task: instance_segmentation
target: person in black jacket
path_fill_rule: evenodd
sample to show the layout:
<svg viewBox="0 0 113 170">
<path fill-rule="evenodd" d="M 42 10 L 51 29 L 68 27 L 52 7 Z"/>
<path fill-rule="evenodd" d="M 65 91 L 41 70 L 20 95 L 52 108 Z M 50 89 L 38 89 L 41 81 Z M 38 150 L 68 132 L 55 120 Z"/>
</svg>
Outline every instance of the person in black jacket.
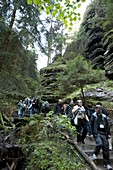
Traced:
<svg viewBox="0 0 113 170">
<path fill-rule="evenodd" d="M 107 116 L 108 124 L 109 124 L 109 126 L 111 121 L 106 108 L 105 108 L 101 102 L 97 102 L 97 104 L 102 106 L 102 113 L 106 115 Z M 111 136 L 108 140 L 109 144 L 109 151 L 113 150 L 112 149 L 112 138 Z"/>
<path fill-rule="evenodd" d="M 108 138 L 110 138 L 111 137 L 110 130 L 107 119 L 107 116 L 106 115 L 102 113 L 102 105 L 101 105 L 97 103 L 96 108 L 96 110 L 91 117 L 90 122 L 90 135 L 92 134 L 93 136 L 96 140 L 96 145 L 94 150 L 93 157 L 94 160 L 98 158 L 97 157 L 99 153 L 101 148 L 102 148 L 103 152 L 104 165 L 107 169 L 108 170 L 112 170 L 112 167 L 110 166 L 109 155 L 109 147 Z"/>
<path fill-rule="evenodd" d="M 56 104 L 55 103 L 54 110 L 54 114 L 63 114 L 64 110 L 63 106 L 63 102 L 60 98 Z"/>
<path fill-rule="evenodd" d="M 67 117 L 71 119 L 72 117 L 73 119 L 73 112 L 72 114 L 73 104 L 74 103 L 73 100 L 70 98 L 68 98 L 67 101 L 65 112 L 65 113 L 67 116 Z"/>
</svg>

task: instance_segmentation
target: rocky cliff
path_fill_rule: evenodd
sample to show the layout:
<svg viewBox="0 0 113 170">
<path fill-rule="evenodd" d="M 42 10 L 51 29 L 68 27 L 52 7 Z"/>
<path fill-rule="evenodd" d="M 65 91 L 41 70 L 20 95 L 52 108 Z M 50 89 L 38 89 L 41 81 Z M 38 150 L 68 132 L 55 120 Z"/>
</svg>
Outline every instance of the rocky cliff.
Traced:
<svg viewBox="0 0 113 170">
<path fill-rule="evenodd" d="M 64 72 L 64 68 L 66 67 L 66 63 L 61 59 L 60 61 L 54 61 L 56 62 L 51 64 L 46 68 L 42 68 L 40 71 L 41 76 L 42 74 L 42 85 L 43 87 L 42 100 L 46 100 L 46 99 L 51 103 L 55 103 L 57 102 L 59 98 L 63 98 L 64 94 L 65 96 L 64 92 L 61 92 L 60 79 L 59 81 L 60 74 L 61 76 Z"/>
<path fill-rule="evenodd" d="M 100 68 L 105 70 L 105 74 L 111 79 L 113 79 L 113 61 L 112 57 L 113 53 L 113 46 L 112 39 L 113 41 L 113 36 L 112 23 L 109 27 L 109 30 L 107 26 L 110 21 L 109 20 L 107 11 L 110 3 L 113 5 L 113 3 L 104 1 L 98 0 L 94 0 L 91 5 L 87 8 L 81 27 L 84 31 L 81 33 L 85 35 L 84 40 L 84 56 L 89 60 L 90 60 L 94 67 L 95 68 L 99 67 Z M 111 6 L 110 10 L 113 10 L 113 7 Z"/>
<path fill-rule="evenodd" d="M 40 73 L 43 75 L 42 86 L 46 89 L 43 94 L 43 98 L 47 97 L 51 101 L 55 99 L 62 98 L 62 97 L 67 94 L 61 93 L 59 83 L 59 78 L 58 80 L 59 75 L 63 74 L 63 71 L 64 67 L 62 67 L 63 60 L 66 60 L 68 63 L 68 60 L 72 59 L 78 55 L 78 54 L 82 54 L 87 60 L 90 60 L 94 68 L 100 67 L 98 68 L 105 70 L 105 74 L 111 79 L 113 80 L 113 44 L 112 42 L 113 38 L 113 34 L 112 25 L 110 17 L 110 15 L 108 19 L 108 9 L 109 5 L 110 7 L 111 12 L 113 9 L 112 4 L 113 6 L 113 2 L 107 2 L 107 4 L 105 0 L 94 0 L 88 7 L 85 12 L 83 21 L 80 27 L 80 29 L 76 38 L 74 38 L 73 42 L 68 46 L 64 55 L 60 62 L 54 61 L 49 67 L 45 68 L 42 69 Z M 66 68 L 66 64 L 67 63 L 63 64 Z M 109 27 L 108 29 L 108 25 L 110 25 Z M 112 5 L 109 4 L 111 3 Z"/>
</svg>

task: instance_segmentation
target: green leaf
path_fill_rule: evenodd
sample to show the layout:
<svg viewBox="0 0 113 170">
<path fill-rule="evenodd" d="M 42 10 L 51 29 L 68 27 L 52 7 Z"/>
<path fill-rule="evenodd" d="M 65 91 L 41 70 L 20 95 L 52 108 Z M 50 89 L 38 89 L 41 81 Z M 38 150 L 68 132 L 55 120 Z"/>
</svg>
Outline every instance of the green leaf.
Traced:
<svg viewBox="0 0 113 170">
<path fill-rule="evenodd" d="M 73 19 L 75 22 L 77 19 L 76 15 Z"/>
<path fill-rule="evenodd" d="M 27 0 L 28 5 L 29 4 L 32 4 L 32 0 Z"/>
<path fill-rule="evenodd" d="M 73 24 L 74 23 L 70 22 L 70 26 L 73 26 Z"/>
<path fill-rule="evenodd" d="M 75 5 L 73 8 L 74 10 L 78 8 L 76 7 Z"/>
<path fill-rule="evenodd" d="M 66 20 L 64 20 L 64 24 L 67 25 L 68 23 L 68 21 Z"/>
<path fill-rule="evenodd" d="M 78 20 L 81 20 L 81 17 L 79 17 Z"/>
<path fill-rule="evenodd" d="M 72 30 L 72 27 L 69 27 L 69 30 Z"/>
<path fill-rule="evenodd" d="M 69 4 L 70 2 L 70 0 L 66 0 L 66 4 Z"/>
<path fill-rule="evenodd" d="M 82 7 L 81 6 L 81 4 L 78 4 L 78 8 Z"/>
<path fill-rule="evenodd" d="M 81 0 L 81 2 L 85 2 L 87 0 Z"/>
<path fill-rule="evenodd" d="M 34 4 L 41 5 L 42 3 L 42 1 L 40 0 L 33 0 Z"/>
<path fill-rule="evenodd" d="M 80 13 L 76 14 L 79 16 L 80 16 Z"/>
</svg>

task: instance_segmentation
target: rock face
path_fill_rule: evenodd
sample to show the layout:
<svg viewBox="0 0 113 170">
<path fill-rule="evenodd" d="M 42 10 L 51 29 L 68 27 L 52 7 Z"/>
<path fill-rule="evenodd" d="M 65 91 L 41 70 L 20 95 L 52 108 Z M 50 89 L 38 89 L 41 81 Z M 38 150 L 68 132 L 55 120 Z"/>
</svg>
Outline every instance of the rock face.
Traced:
<svg viewBox="0 0 113 170">
<path fill-rule="evenodd" d="M 104 65 L 107 76 L 108 74 L 110 78 L 113 79 L 113 30 L 112 30 L 108 32 L 105 36 L 103 40 L 103 47 L 106 52 L 105 51 L 104 58 Z"/>
<path fill-rule="evenodd" d="M 97 3 L 95 2 L 92 3 L 88 8 L 86 12 L 86 16 L 85 16 L 83 21 L 82 26 L 83 27 L 85 32 L 84 32 L 87 36 L 87 38 L 85 40 L 85 57 L 89 60 L 90 60 L 94 67 L 95 68 L 100 67 L 98 68 L 104 69 L 104 63 L 105 57 L 104 59 L 105 48 L 104 50 L 102 40 L 104 36 L 104 34 L 105 34 L 103 29 L 101 27 L 101 23 L 105 17 L 105 9 L 104 2 L 100 1 L 99 6 L 100 11 L 98 10 Z"/>
<path fill-rule="evenodd" d="M 113 102 L 113 91 L 106 90 L 102 88 L 98 88 L 94 89 L 91 89 L 84 92 L 84 94 L 86 98 L 90 98 L 91 100 L 91 98 L 99 101 L 104 101 Z"/>
<path fill-rule="evenodd" d="M 74 55 L 80 54 L 82 55 L 91 62 L 94 68 L 100 68 L 104 70 L 105 70 L 105 74 L 111 79 L 113 79 L 113 54 L 113 32 L 112 27 L 111 25 L 111 29 L 106 27 L 106 29 L 104 25 L 107 23 L 106 15 L 107 17 L 107 8 L 108 2 L 107 4 L 105 0 L 94 0 L 88 7 L 85 12 L 83 21 L 80 27 L 78 34 L 79 35 L 76 39 L 78 40 L 72 42 L 72 43 L 70 46 L 70 48 L 68 47 L 65 53 L 64 57 L 67 57 L 67 53 L 68 54 L 68 58 L 71 57 L 72 53 L 76 54 Z M 112 4 L 113 6 L 113 2 L 111 2 Z M 69 50 L 70 54 L 68 52 Z M 76 49 L 78 48 L 79 50 Z"/>
<path fill-rule="evenodd" d="M 96 0 L 92 2 L 92 3 L 88 8 L 86 11 L 83 22 L 81 26 L 84 29 L 83 34 L 87 35 L 86 36 L 84 44 L 85 44 L 84 54 L 87 59 L 90 60 L 94 67 L 95 68 L 99 67 L 100 68 L 105 70 L 105 74 L 111 79 L 113 79 L 113 51 L 113 42 L 112 44 L 113 36 L 113 30 L 108 31 L 103 27 L 107 13 L 106 14 L 107 9 L 106 11 L 107 6 L 105 1 L 98 0 Z"/>
<path fill-rule="evenodd" d="M 63 74 L 63 69 L 65 69 L 61 66 L 63 65 L 67 66 L 63 62 L 64 58 L 68 63 L 68 60 L 73 59 L 79 54 L 83 55 L 86 59 L 90 60 L 94 68 L 100 68 L 104 70 L 105 70 L 105 74 L 112 80 L 113 80 L 113 41 L 113 30 L 109 28 L 106 29 L 103 25 L 104 25 L 106 18 L 107 12 L 106 7 L 107 9 L 107 4 L 105 0 L 94 0 L 88 7 L 84 16 L 84 18 L 79 31 L 78 36 L 75 41 L 72 42 L 67 48 L 63 58 L 61 62 L 54 61 L 49 67 L 41 69 L 40 74 L 43 75 L 42 85 L 43 87 L 42 99 L 48 98 L 50 102 L 55 102 L 60 98 L 65 97 L 63 96 L 67 94 L 65 92 L 61 93 L 60 89 L 61 89 L 59 82 L 59 75 Z M 106 94 L 102 94 L 100 95 L 104 95 Z"/>
<path fill-rule="evenodd" d="M 43 75 L 42 81 L 41 83 L 43 87 L 42 94 L 42 100 L 46 100 L 47 98 L 48 102 L 52 103 L 56 103 L 57 102 L 59 98 L 63 98 L 64 94 L 65 93 L 61 93 L 61 87 L 59 78 L 62 74 L 63 76 L 65 66 L 65 62 L 57 62 L 54 64 L 52 64 L 46 68 L 44 68 L 40 70 L 40 74 Z"/>
</svg>

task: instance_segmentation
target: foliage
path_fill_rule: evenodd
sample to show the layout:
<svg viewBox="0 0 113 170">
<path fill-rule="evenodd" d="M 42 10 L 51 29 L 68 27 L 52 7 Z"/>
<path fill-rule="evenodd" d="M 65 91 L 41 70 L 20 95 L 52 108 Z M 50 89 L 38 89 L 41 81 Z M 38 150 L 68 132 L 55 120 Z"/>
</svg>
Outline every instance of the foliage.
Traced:
<svg viewBox="0 0 113 170">
<path fill-rule="evenodd" d="M 54 17 L 57 17 L 58 20 L 62 20 L 64 24 L 66 27 L 70 26 L 70 30 L 73 25 L 73 21 L 76 21 L 78 18 L 80 21 L 80 13 L 75 9 L 80 8 L 82 2 L 85 2 L 85 0 L 76 0 L 78 1 L 71 0 L 73 1 L 69 0 L 65 0 L 67 1 L 60 0 L 60 2 L 57 0 L 53 1 L 45 0 L 27 0 L 28 4 L 32 4 L 32 2 L 37 5 L 38 5 L 38 6 L 41 11 L 45 11 L 47 15 L 48 14 L 51 14 L 53 18 Z M 70 23 L 69 21 L 70 19 Z"/>
<path fill-rule="evenodd" d="M 12 102 L 11 98 L 18 100 L 18 99 L 33 95 L 33 96 L 37 94 L 39 90 L 40 78 L 37 70 L 37 66 L 36 61 L 38 58 L 38 56 L 34 50 L 34 42 L 40 42 L 40 33 L 38 29 L 37 24 L 41 22 L 39 18 L 40 14 L 38 8 L 35 8 L 35 5 L 29 5 L 28 6 L 27 1 L 22 1 L 20 2 L 19 0 L 15 1 L 11 1 L 1 1 L 0 10 L 0 78 L 1 76 L 0 82 L 1 86 L 0 87 L 0 104 L 2 104 L 0 108 L 0 110 L 4 112 L 7 108 L 7 112 L 8 112 L 12 106 Z M 30 48 L 27 47 L 32 47 L 32 49 Z M 9 103 L 9 107 L 8 105 L 7 103 Z"/>
<path fill-rule="evenodd" d="M 74 149 L 74 148 L 69 145 L 61 134 L 60 131 L 65 130 L 70 130 L 74 132 L 75 130 L 70 124 L 70 120 L 68 120 L 65 116 L 59 115 L 60 116 L 54 115 L 51 113 L 53 112 L 49 112 L 48 117 L 45 118 L 40 115 L 41 116 L 35 116 L 30 118 L 30 120 L 29 124 L 22 128 L 21 134 L 20 135 L 21 139 L 20 142 L 24 148 L 24 150 L 26 154 L 27 159 L 26 164 L 26 170 L 34 169 L 32 170 L 38 169 L 45 170 L 43 169 L 54 170 L 58 170 L 56 169 L 63 170 L 67 170 L 82 169 L 84 165 L 83 166 L 83 161 Z"/>
<path fill-rule="evenodd" d="M 104 23 L 103 21 L 103 26 L 106 32 L 111 30 L 113 28 L 113 24 L 112 20 L 113 16 L 113 11 L 112 13 L 113 9 L 113 1 L 111 0 L 106 0 L 108 1 L 104 0 L 104 2 L 106 5 L 106 12 L 105 10 L 106 16 Z"/>
<path fill-rule="evenodd" d="M 97 69 L 94 70 L 92 65 L 88 61 L 84 59 L 84 57 L 78 55 L 75 59 L 72 60 L 67 63 L 67 68 L 66 68 L 63 76 L 61 76 L 61 83 L 64 91 L 67 90 L 69 92 L 71 92 L 78 87 L 81 89 L 82 95 L 84 95 L 83 92 L 83 90 L 84 86 L 90 83 L 96 83 L 100 81 L 105 80 L 104 71 Z M 101 80 L 100 78 L 101 76 Z M 68 90 L 67 88 L 68 86 Z"/>
<path fill-rule="evenodd" d="M 12 106 L 11 102 L 15 103 L 11 100 L 12 97 L 15 101 L 15 99 L 19 99 L 28 95 L 35 95 L 36 93 L 36 88 L 40 82 L 40 79 L 39 79 L 37 70 L 36 65 L 37 54 L 36 54 L 32 51 L 26 50 L 21 41 L 17 33 L 13 31 L 12 30 L 8 38 L 7 34 L 7 30 L 8 28 L 6 25 L 4 31 L 0 30 L 0 47 L 1 51 L 0 56 L 0 105 L 0 109 L 2 112 L 6 111 L 6 114 L 9 110 L 9 114 Z M 7 41 L 8 40 L 7 48 L 5 45 Z M 10 103 L 9 101 L 10 99 Z"/>
<path fill-rule="evenodd" d="M 72 41 L 69 45 L 68 43 L 64 56 L 66 60 L 72 60 L 79 54 L 84 56 L 85 51 L 85 47 L 84 45 L 88 38 L 86 33 L 85 35 L 85 29 L 84 24 L 80 26 L 79 31 L 74 33 L 73 37 L 72 38 L 71 37 Z"/>
<path fill-rule="evenodd" d="M 55 18 L 54 20 L 51 16 L 52 15 L 45 17 L 45 19 L 43 19 L 43 23 L 45 23 L 40 26 L 41 34 L 41 43 L 43 47 L 42 49 L 41 47 L 41 52 L 45 54 L 48 58 L 47 66 L 52 62 L 52 58 L 55 56 L 59 56 L 58 55 L 62 56 L 63 52 L 64 47 L 65 49 L 65 43 L 66 45 L 65 41 L 66 37 L 65 33 L 65 29 L 62 22 Z"/>
</svg>

